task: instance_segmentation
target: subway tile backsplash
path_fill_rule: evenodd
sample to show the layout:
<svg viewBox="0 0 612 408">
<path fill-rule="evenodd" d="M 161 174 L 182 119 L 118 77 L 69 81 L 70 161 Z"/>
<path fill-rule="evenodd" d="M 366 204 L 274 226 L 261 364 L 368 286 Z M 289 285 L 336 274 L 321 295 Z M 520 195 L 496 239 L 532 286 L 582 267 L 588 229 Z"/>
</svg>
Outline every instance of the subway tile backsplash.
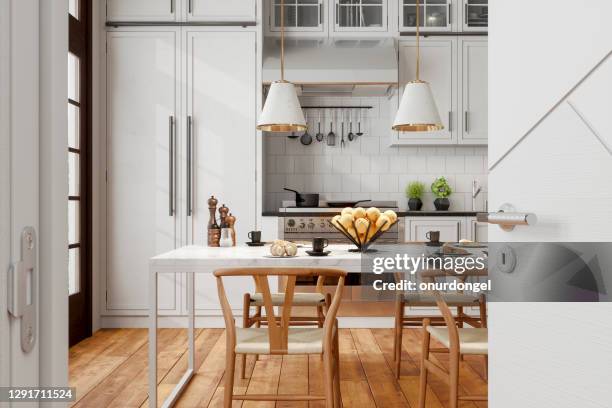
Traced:
<svg viewBox="0 0 612 408">
<path fill-rule="evenodd" d="M 484 203 L 487 198 L 487 146 L 389 146 L 391 118 L 387 98 L 376 98 L 301 98 L 302 105 L 347 105 L 351 106 L 368 105 L 375 106 L 364 114 L 361 121 L 361 127 L 364 135 L 348 142 L 348 119 L 346 124 L 345 149 L 340 148 L 340 126 L 333 125 L 336 136 L 336 146 L 328 146 L 315 140 L 308 146 L 303 146 L 298 139 L 290 139 L 284 136 L 264 136 L 264 210 L 276 211 L 284 200 L 293 199 L 293 194 L 283 191 L 284 186 L 300 191 L 321 193 L 323 199 L 350 199 L 397 200 L 401 210 L 408 206 L 404 192 L 406 185 L 411 181 L 419 180 L 427 186 L 423 199 L 425 211 L 433 209 L 434 196 L 428 189 L 434 179 L 440 176 L 446 177 L 454 191 L 450 198 L 452 210 L 471 210 L 472 203 L 471 194 L 473 180 L 478 180 L 483 189 L 477 200 L 477 210 L 484 210 Z M 312 134 L 316 133 L 318 117 L 316 110 L 307 118 Z M 330 131 L 329 112 L 325 112 L 321 124 L 322 132 L 326 135 Z M 352 129 L 356 133 L 356 122 Z"/>
</svg>

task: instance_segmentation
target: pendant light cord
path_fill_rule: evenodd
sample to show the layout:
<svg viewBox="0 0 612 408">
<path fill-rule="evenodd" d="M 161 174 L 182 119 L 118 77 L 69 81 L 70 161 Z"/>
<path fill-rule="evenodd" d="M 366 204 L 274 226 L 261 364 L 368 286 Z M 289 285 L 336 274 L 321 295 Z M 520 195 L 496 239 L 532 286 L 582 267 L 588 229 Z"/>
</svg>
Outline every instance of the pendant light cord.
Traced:
<svg viewBox="0 0 612 408">
<path fill-rule="evenodd" d="M 419 32 L 420 20 L 419 16 L 420 14 L 420 7 L 419 0 L 416 0 L 416 80 L 419 81 L 420 79 L 420 30 Z"/>
<path fill-rule="evenodd" d="M 281 73 L 281 81 L 284 81 L 284 34 L 285 26 L 284 28 L 285 23 L 284 18 L 284 10 L 285 12 L 284 0 L 281 0 L 281 11 L 280 15 L 281 21 L 281 59 L 280 63 Z"/>
</svg>

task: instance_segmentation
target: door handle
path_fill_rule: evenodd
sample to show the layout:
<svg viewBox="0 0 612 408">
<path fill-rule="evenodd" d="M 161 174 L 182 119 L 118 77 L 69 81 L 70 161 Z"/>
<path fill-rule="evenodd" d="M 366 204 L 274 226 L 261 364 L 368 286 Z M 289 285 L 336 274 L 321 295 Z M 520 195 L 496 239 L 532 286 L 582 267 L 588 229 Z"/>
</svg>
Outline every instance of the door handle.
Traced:
<svg viewBox="0 0 612 408">
<path fill-rule="evenodd" d="M 448 114 L 448 131 L 451 132 L 452 132 L 452 111 L 449 111 Z"/>
<path fill-rule="evenodd" d="M 188 13 L 191 14 L 192 12 L 192 0 L 189 0 L 188 3 Z"/>
<path fill-rule="evenodd" d="M 21 245 L 21 259 L 10 265 L 8 277 L 8 311 L 14 318 L 21 319 L 20 330 L 20 341 L 22 350 L 27 354 L 33 349 L 36 342 L 37 334 L 37 288 L 38 274 L 36 262 L 37 244 L 35 228 L 27 226 L 23 229 L 20 241 Z"/>
<path fill-rule="evenodd" d="M 469 115 L 468 111 L 465 111 L 464 114 L 464 129 L 466 133 L 469 133 Z"/>
<path fill-rule="evenodd" d="M 169 120 L 169 216 L 174 216 L 174 153 L 174 117 L 170 115 Z"/>
<path fill-rule="evenodd" d="M 173 14 L 174 12 L 174 0 L 170 0 L 170 13 Z"/>
<path fill-rule="evenodd" d="M 187 178 L 187 216 L 192 216 L 192 179 L 193 157 L 193 143 L 192 120 L 192 116 L 189 115 L 187 118 Z"/>
</svg>

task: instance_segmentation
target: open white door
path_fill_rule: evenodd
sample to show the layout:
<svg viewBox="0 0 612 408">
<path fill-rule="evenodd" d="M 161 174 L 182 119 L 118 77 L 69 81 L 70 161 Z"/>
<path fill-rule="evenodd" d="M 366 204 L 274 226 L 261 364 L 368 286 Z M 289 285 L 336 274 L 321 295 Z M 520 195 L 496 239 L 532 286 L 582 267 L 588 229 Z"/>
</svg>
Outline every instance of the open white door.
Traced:
<svg viewBox="0 0 612 408">
<path fill-rule="evenodd" d="M 491 0 L 490 5 L 489 54 L 489 207 L 492 211 L 509 202 L 521 212 L 534 212 L 539 219 L 536 225 L 505 232 L 493 225 L 489 226 L 489 242 L 612 242 L 612 128 L 610 118 L 612 103 L 612 28 L 608 17 L 612 12 L 612 3 L 608 0 L 592 0 L 585 2 L 567 2 L 555 0 Z M 493 303 L 489 305 L 490 407 L 573 407 L 590 408 L 611 406 L 609 380 L 612 376 L 612 303 Z M 612 275 L 608 269 L 604 276 L 607 288 L 612 285 Z"/>
<path fill-rule="evenodd" d="M 39 58 L 38 1 L 30 0 L 11 1 L 0 0 L 0 88 L 2 95 L 0 103 L 0 263 L 2 272 L 0 282 L 0 386 L 30 387 L 39 385 L 39 324 L 38 249 L 39 203 Z"/>
</svg>

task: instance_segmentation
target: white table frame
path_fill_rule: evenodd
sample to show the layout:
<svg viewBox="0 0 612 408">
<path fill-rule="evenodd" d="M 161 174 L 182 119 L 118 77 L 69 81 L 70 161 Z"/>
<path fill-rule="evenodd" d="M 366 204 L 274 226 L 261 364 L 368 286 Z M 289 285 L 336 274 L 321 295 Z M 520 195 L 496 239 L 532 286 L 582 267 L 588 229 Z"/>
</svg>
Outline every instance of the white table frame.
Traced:
<svg viewBox="0 0 612 408">
<path fill-rule="evenodd" d="M 211 273 L 211 268 L 234 267 L 240 266 L 265 267 L 277 267 L 281 266 L 306 267 L 315 265 L 321 267 L 340 267 L 348 272 L 361 272 L 361 259 L 360 254 L 347 252 L 348 246 L 344 245 L 337 248 L 330 248 L 336 252 L 336 257 L 310 257 L 303 254 L 296 258 L 271 259 L 262 257 L 261 249 L 245 248 L 225 248 L 183 247 L 158 256 L 151 259 L 149 279 L 149 348 L 148 352 L 149 364 L 149 382 L 148 386 L 149 408 L 157 408 L 157 349 L 158 307 L 157 291 L 158 287 L 158 274 L 163 273 L 170 273 L 187 274 L 188 366 L 180 380 L 162 404 L 163 408 L 172 407 L 176 402 L 195 374 L 195 273 Z"/>
</svg>

